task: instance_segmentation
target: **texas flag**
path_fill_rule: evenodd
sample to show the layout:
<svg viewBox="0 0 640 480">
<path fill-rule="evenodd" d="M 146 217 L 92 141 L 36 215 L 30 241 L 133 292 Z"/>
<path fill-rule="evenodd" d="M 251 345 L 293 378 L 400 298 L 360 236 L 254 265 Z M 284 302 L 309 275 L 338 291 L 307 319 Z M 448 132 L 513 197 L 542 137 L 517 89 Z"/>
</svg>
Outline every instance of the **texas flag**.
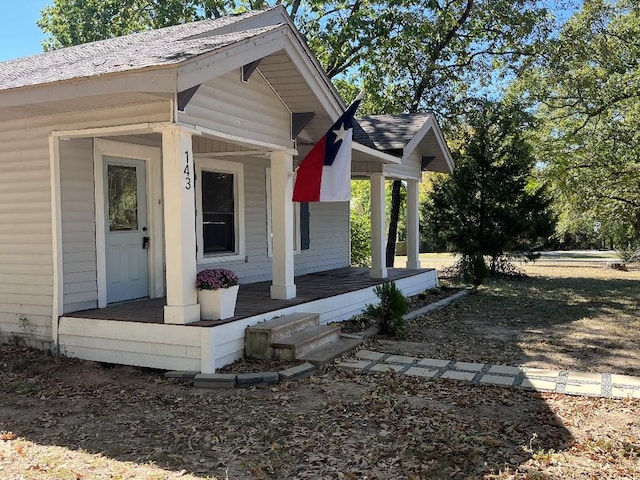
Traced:
<svg viewBox="0 0 640 480">
<path fill-rule="evenodd" d="M 353 118 L 361 100 L 358 97 L 304 158 L 296 170 L 297 174 L 293 194 L 293 202 L 326 202 L 349 201 L 351 196 L 351 158 L 353 127 Z"/>
</svg>

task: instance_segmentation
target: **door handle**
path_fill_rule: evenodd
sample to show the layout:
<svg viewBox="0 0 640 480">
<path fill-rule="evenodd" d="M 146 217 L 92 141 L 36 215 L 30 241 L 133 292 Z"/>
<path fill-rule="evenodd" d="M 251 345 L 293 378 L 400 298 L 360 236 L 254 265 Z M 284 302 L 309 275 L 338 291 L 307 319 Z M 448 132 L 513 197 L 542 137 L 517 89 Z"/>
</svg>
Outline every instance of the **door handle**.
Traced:
<svg viewBox="0 0 640 480">
<path fill-rule="evenodd" d="M 145 249 L 149 249 L 150 247 L 150 237 L 146 236 L 144 236 L 142 240 L 142 248 Z"/>
</svg>

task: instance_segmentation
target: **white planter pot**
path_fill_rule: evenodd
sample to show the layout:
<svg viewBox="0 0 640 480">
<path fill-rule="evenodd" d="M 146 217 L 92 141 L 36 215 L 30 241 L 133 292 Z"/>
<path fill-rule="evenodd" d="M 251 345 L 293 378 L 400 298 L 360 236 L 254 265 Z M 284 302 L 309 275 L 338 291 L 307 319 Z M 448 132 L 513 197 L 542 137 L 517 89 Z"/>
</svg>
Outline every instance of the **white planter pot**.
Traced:
<svg viewBox="0 0 640 480">
<path fill-rule="evenodd" d="M 198 290 L 198 302 L 200 306 L 202 320 L 214 320 L 230 318 L 234 316 L 237 297 L 239 286 L 237 285 L 232 287 L 215 290 Z"/>
</svg>

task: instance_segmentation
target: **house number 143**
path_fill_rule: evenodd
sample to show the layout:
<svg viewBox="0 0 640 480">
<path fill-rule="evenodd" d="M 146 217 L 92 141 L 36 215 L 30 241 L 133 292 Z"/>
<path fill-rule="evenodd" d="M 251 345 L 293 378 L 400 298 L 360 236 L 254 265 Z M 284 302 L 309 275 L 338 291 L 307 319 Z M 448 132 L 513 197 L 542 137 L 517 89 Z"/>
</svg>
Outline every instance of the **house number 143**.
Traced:
<svg viewBox="0 0 640 480">
<path fill-rule="evenodd" d="M 190 190 L 192 188 L 192 184 L 191 173 L 189 162 L 189 152 L 185 150 L 185 155 L 186 165 L 183 171 L 183 172 L 185 176 L 185 188 L 186 190 Z"/>
</svg>

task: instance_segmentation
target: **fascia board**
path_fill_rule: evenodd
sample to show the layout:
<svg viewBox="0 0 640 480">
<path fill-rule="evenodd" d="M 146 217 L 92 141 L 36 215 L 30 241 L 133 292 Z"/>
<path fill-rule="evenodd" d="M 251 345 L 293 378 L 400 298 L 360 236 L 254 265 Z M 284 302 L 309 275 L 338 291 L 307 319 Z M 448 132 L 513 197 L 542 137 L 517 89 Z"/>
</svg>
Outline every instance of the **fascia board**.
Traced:
<svg viewBox="0 0 640 480">
<path fill-rule="evenodd" d="M 176 88 L 176 74 L 175 66 L 168 67 L 164 66 L 162 68 L 154 67 L 148 67 L 143 69 L 122 73 L 115 73 L 85 78 L 75 79 L 11 89 L 0 92 L 0 108 L 45 102 L 60 101 L 89 96 L 131 92 L 159 93 L 164 97 L 175 94 Z"/>
<path fill-rule="evenodd" d="M 364 154 L 371 158 L 368 160 L 377 161 L 382 163 L 393 164 L 401 164 L 401 159 L 399 158 L 385 153 L 371 148 L 354 141 L 352 144 L 352 149 Z"/>
<path fill-rule="evenodd" d="M 414 150 L 418 149 L 420 143 L 431 129 L 432 130 L 440 148 L 442 155 L 451 174 L 454 168 L 454 162 L 441 129 L 436 120 L 434 115 L 430 114 L 428 118 L 420 129 L 403 149 L 403 161 L 409 158 L 409 157 Z"/>
<path fill-rule="evenodd" d="M 283 25 L 278 28 L 245 40 L 237 42 L 209 53 L 198 56 L 183 63 L 177 68 L 177 90 L 181 91 L 199 85 L 253 61 L 263 58 L 284 48 L 287 27 Z"/>
</svg>

